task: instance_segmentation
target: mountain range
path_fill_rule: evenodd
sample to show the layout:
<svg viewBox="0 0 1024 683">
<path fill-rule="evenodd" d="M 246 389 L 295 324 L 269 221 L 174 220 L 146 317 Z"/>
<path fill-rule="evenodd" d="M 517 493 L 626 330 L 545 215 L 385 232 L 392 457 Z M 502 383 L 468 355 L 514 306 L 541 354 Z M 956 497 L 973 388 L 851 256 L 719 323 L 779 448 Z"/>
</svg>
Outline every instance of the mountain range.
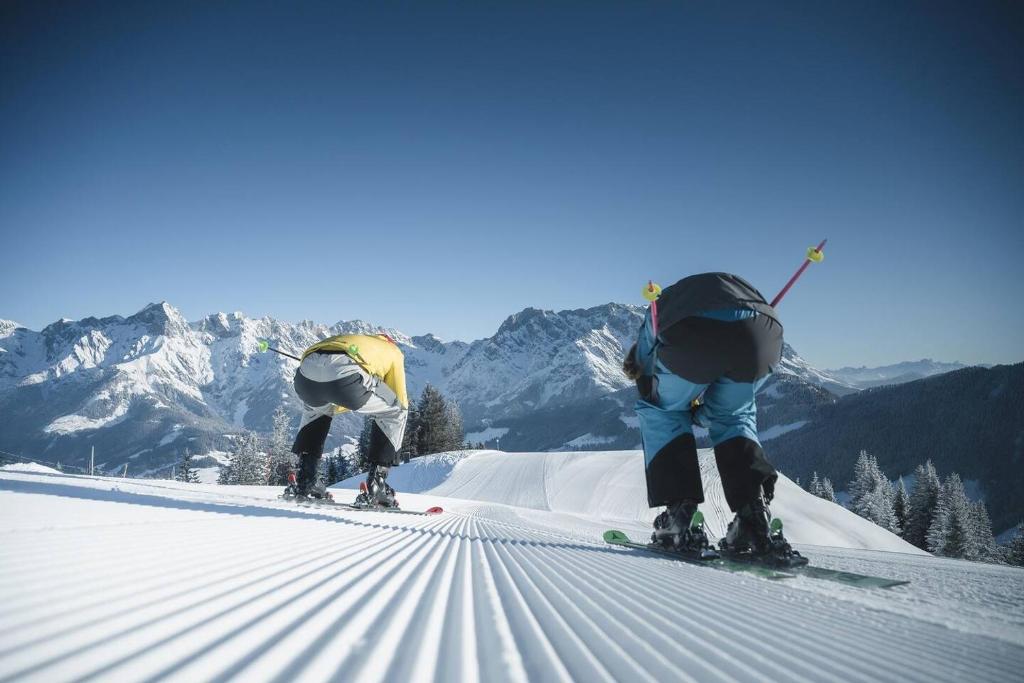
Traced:
<svg viewBox="0 0 1024 683">
<path fill-rule="evenodd" d="M 430 382 L 461 407 L 468 441 L 510 451 L 636 449 L 640 444 L 633 385 L 621 372 L 621 360 L 643 318 L 643 307 L 615 304 L 558 312 L 528 308 L 505 319 L 493 336 L 472 342 L 444 341 L 432 335 L 413 336 L 358 320 L 325 325 L 303 320 L 298 324 L 220 312 L 190 323 L 169 303 L 149 304 L 135 315 L 59 321 L 35 332 L 10 321 L 0 321 L 0 450 L 73 466 L 85 466 L 93 447 L 100 470 L 149 476 L 167 473 L 186 447 L 197 455 L 221 458 L 242 430 L 269 431 L 272 413 L 282 405 L 296 424 L 301 407 L 291 385 L 296 362 L 274 353 L 259 353 L 259 339 L 296 356 L 315 341 L 334 334 L 385 332 L 395 339 L 405 354 L 409 393 L 414 399 Z M 787 344 L 780 367 L 758 396 L 759 429 L 767 451 L 794 477 L 816 468 L 841 486 L 860 448 L 901 449 L 907 437 L 881 429 L 883 440 L 829 438 L 839 434 L 869 435 L 878 423 L 877 414 L 846 406 L 876 405 L 897 388 L 900 402 L 924 414 L 934 413 L 943 396 L 920 388 L 921 380 L 898 386 L 861 390 L 866 383 L 896 384 L 926 374 L 933 375 L 959 365 L 926 360 L 878 368 L 816 369 Z M 328 448 L 351 442 L 362 428 L 359 416 L 343 415 L 336 418 Z M 967 464 L 960 473 L 997 488 L 991 468 Z M 932 429 L 941 439 L 945 426 L 937 423 Z M 891 476 L 908 473 L 901 466 Z"/>
<path fill-rule="evenodd" d="M 844 367 L 824 371 L 830 376 L 837 379 L 847 385 L 860 389 L 872 388 L 877 386 L 896 385 L 965 368 L 966 364 L 958 362 L 941 362 L 930 359 L 922 359 L 917 361 L 910 361 L 879 367 Z"/>
<path fill-rule="evenodd" d="M 642 307 L 617 304 L 557 312 L 529 308 L 508 317 L 493 336 L 470 343 L 441 340 L 432 335 L 414 336 L 361 321 L 342 321 L 329 326 L 305 320 L 296 324 L 220 312 L 190 323 L 169 303 L 149 305 L 134 315 L 59 321 L 35 332 L 10 321 L 0 321 L 0 449 L 65 464 L 82 464 L 95 446 L 99 465 L 111 472 L 126 466 L 138 476 L 169 468 L 186 446 L 198 454 L 228 450 L 232 436 L 245 429 L 268 432 L 273 411 L 282 404 L 296 420 L 301 406 L 291 387 L 295 362 L 277 354 L 258 352 L 258 340 L 267 338 L 280 350 L 297 355 L 315 341 L 334 334 L 387 332 L 405 352 L 410 395 L 416 397 L 429 382 L 459 404 L 469 439 L 513 449 L 635 448 L 639 443 L 632 383 L 620 372 L 621 360 L 641 323 Z M 835 399 L 826 388 L 855 391 L 839 380 L 813 368 L 787 346 L 782 366 L 760 400 L 765 428 L 796 422 L 807 407 Z M 360 419 L 340 415 L 331 435 L 333 444 L 359 433 Z"/>
<path fill-rule="evenodd" d="M 991 367 L 970 367 L 894 386 L 872 388 L 812 407 L 805 415 L 805 424 L 770 441 L 765 447 L 775 465 L 791 476 L 808 481 L 814 472 L 831 478 L 838 488 L 844 488 L 853 477 L 853 465 L 861 449 L 875 455 L 883 471 L 892 479 L 911 476 L 917 465 L 932 460 L 942 478 L 955 471 L 985 499 L 997 534 L 1024 519 L 1021 492 L 1024 488 L 1024 363 Z"/>
</svg>

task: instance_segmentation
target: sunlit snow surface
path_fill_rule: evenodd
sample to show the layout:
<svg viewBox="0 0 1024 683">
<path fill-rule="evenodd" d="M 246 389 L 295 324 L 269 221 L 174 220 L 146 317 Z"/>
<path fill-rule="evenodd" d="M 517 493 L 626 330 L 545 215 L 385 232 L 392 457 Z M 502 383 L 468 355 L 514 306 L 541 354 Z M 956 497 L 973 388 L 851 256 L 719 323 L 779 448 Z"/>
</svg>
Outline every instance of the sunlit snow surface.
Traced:
<svg viewBox="0 0 1024 683">
<path fill-rule="evenodd" d="M 911 585 L 889 590 L 863 590 L 801 578 L 776 583 L 608 547 L 598 537 L 612 522 L 641 538 L 645 523 L 624 502 L 637 494 L 627 455 L 482 453 L 415 462 L 396 470 L 392 480 L 429 490 L 460 488 L 462 499 L 434 494 L 399 494 L 407 509 L 441 503 L 449 512 L 432 518 L 297 507 L 276 500 L 276 490 L 260 487 L 225 487 L 3 470 L 0 474 L 0 534 L 0 680 L 192 681 L 619 680 L 859 681 L 1018 680 L 1024 667 L 1024 571 L 902 553 L 801 546 L 818 564 L 912 580 Z M 790 498 L 788 523 L 793 532 L 811 533 L 801 495 L 785 485 Z M 829 521 L 831 537 L 877 541 L 838 514 Z M 541 492 L 520 491 L 519 506 L 495 502 L 538 480 L 531 469 L 540 471 Z M 611 507 L 594 513 L 601 486 Z M 705 508 L 716 518 L 713 481 Z M 339 489 L 339 499 L 355 495 L 352 489 Z"/>
</svg>

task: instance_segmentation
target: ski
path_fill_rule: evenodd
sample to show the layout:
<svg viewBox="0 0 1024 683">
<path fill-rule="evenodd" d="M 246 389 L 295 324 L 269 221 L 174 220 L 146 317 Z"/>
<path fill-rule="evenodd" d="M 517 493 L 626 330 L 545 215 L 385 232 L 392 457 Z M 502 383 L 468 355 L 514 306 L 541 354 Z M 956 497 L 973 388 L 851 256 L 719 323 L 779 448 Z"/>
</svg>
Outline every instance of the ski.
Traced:
<svg viewBox="0 0 1024 683">
<path fill-rule="evenodd" d="M 748 557 L 734 556 L 723 556 L 713 559 L 702 559 L 682 554 L 659 546 L 639 543 L 632 541 L 622 531 L 610 530 L 604 533 L 604 540 L 608 543 L 619 546 L 648 551 L 692 564 L 702 565 L 734 572 L 746 571 L 767 579 L 793 578 L 800 576 L 815 579 L 831 581 L 862 588 L 888 588 L 909 584 L 909 581 L 872 576 L 808 565 L 784 567 L 782 572 L 777 568 Z"/>
<path fill-rule="evenodd" d="M 292 502 L 301 507 L 315 508 L 319 507 L 341 509 L 354 511 L 377 512 L 392 514 L 421 515 L 434 515 L 443 513 L 444 509 L 438 505 L 422 510 L 409 510 L 398 508 L 391 508 L 372 506 L 360 506 L 336 501 L 329 499 L 307 499 L 300 501 L 294 497 L 279 495 L 278 499 Z"/>
<path fill-rule="evenodd" d="M 864 588 L 887 588 L 909 584 L 911 581 L 872 576 L 808 565 L 784 567 L 785 571 L 797 576 L 803 576 L 814 579 L 826 580 Z M 755 558 L 725 555 L 724 558 L 732 562 L 753 566 L 771 566 L 759 561 Z"/>
<path fill-rule="evenodd" d="M 794 575 L 778 571 L 769 567 L 752 563 L 734 562 L 721 557 L 711 557 L 703 558 L 674 551 L 657 545 L 640 543 L 633 541 L 623 532 L 616 530 L 609 530 L 603 533 L 604 542 L 614 545 L 649 552 L 690 564 L 705 566 L 736 573 L 741 572 L 748 573 L 771 580 L 794 578 Z"/>
<path fill-rule="evenodd" d="M 380 512 L 392 514 L 421 515 L 436 515 L 444 512 L 443 508 L 439 506 L 433 506 L 424 510 L 409 510 L 398 508 L 392 508 L 372 506 L 360 506 L 347 503 L 335 502 L 331 505 L 348 510 L 374 512 Z"/>
<path fill-rule="evenodd" d="M 909 584 L 911 581 L 864 575 L 808 565 L 803 567 L 794 568 L 794 573 L 810 578 L 826 580 L 864 588 L 889 588 Z"/>
</svg>

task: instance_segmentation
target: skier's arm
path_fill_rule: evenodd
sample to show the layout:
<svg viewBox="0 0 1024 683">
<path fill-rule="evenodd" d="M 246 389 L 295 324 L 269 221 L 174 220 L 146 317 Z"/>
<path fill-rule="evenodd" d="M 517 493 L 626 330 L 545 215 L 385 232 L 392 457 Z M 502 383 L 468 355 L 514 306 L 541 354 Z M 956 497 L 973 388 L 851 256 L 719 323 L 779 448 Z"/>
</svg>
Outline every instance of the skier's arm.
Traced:
<svg viewBox="0 0 1024 683">
<path fill-rule="evenodd" d="M 652 322 L 650 309 L 648 309 L 645 315 L 644 322 L 639 331 L 638 336 L 635 362 L 641 367 L 644 374 L 654 374 L 654 360 L 653 353 L 655 342 L 654 336 L 652 330 Z"/>
<path fill-rule="evenodd" d="M 655 356 L 654 351 L 655 341 L 652 329 L 653 324 L 649 308 L 639 332 L 634 354 L 634 366 L 633 371 L 637 374 L 634 378 L 640 397 L 644 400 L 650 402 L 657 402 L 657 377 L 655 371 Z"/>
</svg>

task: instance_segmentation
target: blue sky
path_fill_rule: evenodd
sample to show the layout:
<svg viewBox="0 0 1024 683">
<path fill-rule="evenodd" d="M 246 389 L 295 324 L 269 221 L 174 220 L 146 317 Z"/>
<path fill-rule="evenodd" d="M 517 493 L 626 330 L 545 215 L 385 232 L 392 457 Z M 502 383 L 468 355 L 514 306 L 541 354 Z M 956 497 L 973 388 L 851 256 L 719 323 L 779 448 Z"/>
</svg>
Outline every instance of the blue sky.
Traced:
<svg viewBox="0 0 1024 683">
<path fill-rule="evenodd" d="M 467 340 L 491 335 L 506 316 L 527 306 L 555 309 L 640 301 L 639 289 L 649 277 L 666 285 L 692 272 L 723 269 L 747 277 L 770 299 L 799 264 L 806 247 L 828 236 L 827 262 L 810 270 L 780 307 L 789 342 L 817 365 L 878 364 L 919 357 L 992 363 L 1024 361 L 1024 275 L 1024 69 L 1022 8 L 1014 3 L 720 3 L 565 2 L 365 3 L 14 3 L 0 7 L 0 315 L 37 329 L 59 318 L 132 313 L 151 301 L 168 300 L 192 320 L 219 310 L 325 322 L 358 317 L 405 330 Z"/>
</svg>

